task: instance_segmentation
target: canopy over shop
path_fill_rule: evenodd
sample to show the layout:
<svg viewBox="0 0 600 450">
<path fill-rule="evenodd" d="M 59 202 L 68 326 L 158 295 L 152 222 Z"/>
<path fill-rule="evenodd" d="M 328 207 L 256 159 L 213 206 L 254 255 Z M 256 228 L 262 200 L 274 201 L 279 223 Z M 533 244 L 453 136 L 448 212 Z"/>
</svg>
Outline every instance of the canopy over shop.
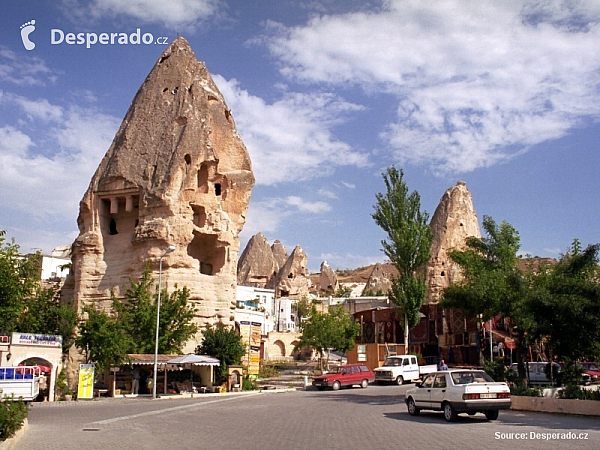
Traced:
<svg viewBox="0 0 600 450">
<path fill-rule="evenodd" d="M 214 380 L 214 373 L 213 368 L 220 365 L 219 360 L 205 355 L 173 355 L 158 355 L 157 359 L 159 375 L 157 382 L 157 392 L 165 394 L 175 393 L 184 391 L 193 392 L 195 388 L 201 387 L 206 391 L 212 391 Z M 129 362 L 121 367 L 115 372 L 113 392 L 117 394 L 131 394 L 135 369 L 139 377 L 139 394 L 150 394 L 152 390 L 154 359 L 154 354 L 128 354 Z M 183 377 L 187 378 L 184 383 Z M 189 371 L 189 377 L 186 372 Z"/>
</svg>

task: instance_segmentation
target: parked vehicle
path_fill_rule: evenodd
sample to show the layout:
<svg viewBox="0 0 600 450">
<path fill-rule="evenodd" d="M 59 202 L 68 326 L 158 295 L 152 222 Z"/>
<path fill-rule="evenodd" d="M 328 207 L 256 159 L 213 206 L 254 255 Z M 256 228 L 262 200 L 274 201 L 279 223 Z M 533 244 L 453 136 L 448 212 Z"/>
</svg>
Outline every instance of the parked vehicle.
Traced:
<svg viewBox="0 0 600 450">
<path fill-rule="evenodd" d="M 580 363 L 583 368 L 585 374 L 589 376 L 589 382 L 594 383 L 599 382 L 600 380 L 600 368 L 597 363 L 593 362 L 584 362 Z"/>
<path fill-rule="evenodd" d="M 33 401 L 38 397 L 39 393 L 40 367 L 36 366 L 21 366 L 17 367 L 0 367 L 0 398 L 9 398 L 13 395 L 16 400 L 20 398 L 27 403 Z"/>
<path fill-rule="evenodd" d="M 543 384 L 550 385 L 550 379 L 546 373 L 546 368 L 549 363 L 547 362 L 527 362 L 526 370 L 529 369 L 529 380 L 530 384 Z M 556 375 L 555 379 L 553 380 L 555 385 L 560 385 L 561 383 L 563 368 L 560 364 L 553 362 L 554 372 Z M 518 370 L 517 363 L 512 363 L 509 370 L 514 377 L 518 374 Z"/>
<path fill-rule="evenodd" d="M 339 390 L 341 387 L 346 386 L 360 385 L 361 388 L 367 388 L 369 383 L 373 382 L 375 380 L 375 376 L 372 370 L 364 364 L 350 364 L 341 366 L 334 371 L 322 375 L 316 376 L 313 379 L 312 385 L 317 387 L 318 390 L 323 390 L 328 387 L 330 387 L 334 390 Z"/>
<path fill-rule="evenodd" d="M 375 377 L 376 382 L 380 383 L 391 382 L 401 385 L 406 381 L 412 382 L 421 379 L 423 376 L 436 371 L 438 367 L 434 364 L 421 366 L 417 365 L 417 357 L 414 355 L 394 355 L 387 357 L 381 367 L 374 369 Z"/>
<path fill-rule="evenodd" d="M 484 413 L 488 420 L 496 420 L 501 409 L 509 409 L 511 405 L 510 390 L 507 384 L 503 382 L 495 382 L 488 374 L 481 370 L 459 369 L 449 369 L 451 370 L 437 372 L 427 375 L 422 383 L 417 383 L 416 387 L 406 391 L 405 398 L 409 414 L 413 416 L 419 415 L 421 410 L 443 411 L 445 419 L 450 422 L 455 421 L 458 414 L 465 412 L 472 416 L 479 412 Z"/>
</svg>

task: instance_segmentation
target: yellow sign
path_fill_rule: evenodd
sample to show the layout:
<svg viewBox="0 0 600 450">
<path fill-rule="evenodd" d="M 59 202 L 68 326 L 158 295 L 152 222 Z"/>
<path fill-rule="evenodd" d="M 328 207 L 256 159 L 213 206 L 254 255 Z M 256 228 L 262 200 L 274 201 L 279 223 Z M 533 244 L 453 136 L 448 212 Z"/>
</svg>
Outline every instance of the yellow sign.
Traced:
<svg viewBox="0 0 600 450">
<path fill-rule="evenodd" d="M 77 399 L 93 399 L 94 372 L 95 368 L 95 364 L 80 364 L 79 371 L 79 379 Z"/>
</svg>

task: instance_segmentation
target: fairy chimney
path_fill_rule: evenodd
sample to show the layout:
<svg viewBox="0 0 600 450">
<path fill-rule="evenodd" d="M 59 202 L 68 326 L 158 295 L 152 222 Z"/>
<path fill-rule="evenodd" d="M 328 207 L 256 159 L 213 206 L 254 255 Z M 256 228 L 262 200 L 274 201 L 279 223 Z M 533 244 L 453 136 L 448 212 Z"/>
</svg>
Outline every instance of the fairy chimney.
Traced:
<svg viewBox="0 0 600 450">
<path fill-rule="evenodd" d="M 467 188 L 465 182 L 459 181 L 456 185 L 448 189 L 442 197 L 438 206 L 435 211 L 430 224 L 433 234 L 431 249 L 432 256 L 427 265 L 427 275 L 428 289 L 426 303 L 439 302 L 442 290 L 460 279 L 461 275 L 459 267 L 449 259 L 448 252 L 454 249 L 464 249 L 466 237 L 481 237 L 479 225 L 476 212 L 474 208 L 471 192 Z"/>
<path fill-rule="evenodd" d="M 272 249 L 263 233 L 258 233 L 251 237 L 242 253 L 238 262 L 237 275 L 238 285 L 260 287 L 264 288 L 271 279 L 276 276 L 279 270 L 280 266 L 275 259 Z"/>
<path fill-rule="evenodd" d="M 148 263 L 158 280 L 159 262 L 162 257 L 162 288 L 186 287 L 192 292 L 188 302 L 196 308 L 195 322 L 200 328 L 218 321 L 228 324 L 233 323 L 236 297 L 236 272 L 239 247 L 238 235 L 243 227 L 254 181 L 249 154 L 236 130 L 232 114 L 203 62 L 199 62 L 185 39 L 179 37 L 163 52 L 137 93 L 111 145 L 96 171 L 80 204 L 78 223 L 80 233 L 73 244 L 72 269 L 63 294 L 80 309 L 86 305 L 95 305 L 108 310 L 111 305 L 111 291 L 121 298 L 130 279 L 139 277 Z M 200 342 L 201 332 L 185 344 L 184 352 L 192 352 Z M 172 253 L 164 254 L 169 245 L 176 247 Z"/>
</svg>

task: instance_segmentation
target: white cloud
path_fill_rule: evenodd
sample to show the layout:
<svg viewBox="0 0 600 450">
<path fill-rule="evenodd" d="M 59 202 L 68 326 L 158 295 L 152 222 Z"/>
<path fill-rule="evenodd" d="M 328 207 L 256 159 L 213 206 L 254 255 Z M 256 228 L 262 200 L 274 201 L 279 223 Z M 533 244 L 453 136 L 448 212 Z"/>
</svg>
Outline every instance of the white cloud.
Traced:
<svg viewBox="0 0 600 450">
<path fill-rule="evenodd" d="M 40 119 L 44 121 L 58 121 L 62 118 L 63 112 L 61 106 L 53 105 L 46 99 L 42 99 L 32 100 L 22 96 L 15 95 L 11 93 L 7 93 L 6 95 L 0 95 L 0 101 L 12 102 L 19 106 L 28 116 L 30 120 L 36 119 Z"/>
<path fill-rule="evenodd" d="M 364 166 L 368 163 L 368 155 L 353 149 L 349 144 L 336 139 L 332 132 L 332 128 L 345 120 L 345 115 L 362 109 L 361 106 L 347 102 L 332 94 L 315 92 L 310 94 L 294 93 L 284 93 L 281 99 L 270 104 L 240 88 L 239 84 L 235 79 L 227 80 L 218 75 L 213 77 L 234 115 L 239 132 L 250 153 L 257 184 L 270 185 L 281 182 L 289 182 L 300 181 L 331 174 L 336 167 L 345 165 Z"/>
<path fill-rule="evenodd" d="M 383 263 L 385 258 L 382 253 L 380 256 L 374 256 L 358 255 L 350 253 L 341 254 L 335 253 L 322 253 L 315 258 L 319 261 L 327 261 L 330 266 L 334 269 L 338 269 L 342 270 L 352 268 L 363 267 L 378 263 Z"/>
<path fill-rule="evenodd" d="M 597 88 L 600 80 L 600 2 L 547 2 L 442 0 L 433 2 L 414 0 L 389 0 L 381 10 L 315 17 L 303 26 L 287 28 L 280 24 L 270 23 L 263 41 L 281 64 L 281 72 L 291 79 L 307 83 L 347 86 L 356 85 L 367 91 L 383 91 L 395 97 L 398 103 L 398 116 L 392 119 L 381 136 L 391 149 L 396 159 L 426 165 L 443 172 L 464 172 L 506 161 L 535 144 L 563 136 L 589 115 L 597 119 L 600 114 L 600 92 Z"/>
<path fill-rule="evenodd" d="M 47 67 L 43 59 L 35 56 L 24 55 L 21 51 L 19 55 L 5 46 L 0 45 L 0 81 L 6 81 L 18 85 L 24 86 L 37 85 L 45 85 L 48 81 L 53 82 L 57 79 L 54 71 Z"/>
<path fill-rule="evenodd" d="M 77 0 L 65 0 L 64 3 L 67 11 L 79 20 L 96 19 L 106 16 L 110 17 L 129 16 L 143 23 L 159 23 L 168 28 L 179 31 L 192 31 L 198 23 L 203 22 L 214 17 L 224 5 L 221 0 L 130 0 L 126 1 L 118 0 L 96 0 L 89 3 L 84 1 L 82 6 Z"/>
<path fill-rule="evenodd" d="M 94 109 L 88 109 L 72 106 L 64 110 L 42 99 L 33 101 L 13 95 L 14 102 L 24 107 L 26 113 L 36 112 L 31 119 L 44 121 L 50 116 L 57 123 L 51 123 L 49 127 L 37 129 L 34 138 L 11 126 L 0 127 L 0 171 L 4 174 L 0 179 L 0 192 L 10 192 L 11 196 L 3 196 L 0 200 L 0 222 L 7 211 L 17 212 L 23 219 L 72 222 L 75 229 L 79 203 L 100 160 L 109 147 L 120 121 L 114 117 L 103 114 Z"/>
<path fill-rule="evenodd" d="M 285 199 L 285 203 L 290 206 L 297 208 L 299 212 L 304 212 L 316 214 L 324 212 L 327 212 L 331 210 L 331 206 L 325 202 L 320 201 L 314 202 L 308 202 L 297 196 L 290 196 Z"/>
</svg>

